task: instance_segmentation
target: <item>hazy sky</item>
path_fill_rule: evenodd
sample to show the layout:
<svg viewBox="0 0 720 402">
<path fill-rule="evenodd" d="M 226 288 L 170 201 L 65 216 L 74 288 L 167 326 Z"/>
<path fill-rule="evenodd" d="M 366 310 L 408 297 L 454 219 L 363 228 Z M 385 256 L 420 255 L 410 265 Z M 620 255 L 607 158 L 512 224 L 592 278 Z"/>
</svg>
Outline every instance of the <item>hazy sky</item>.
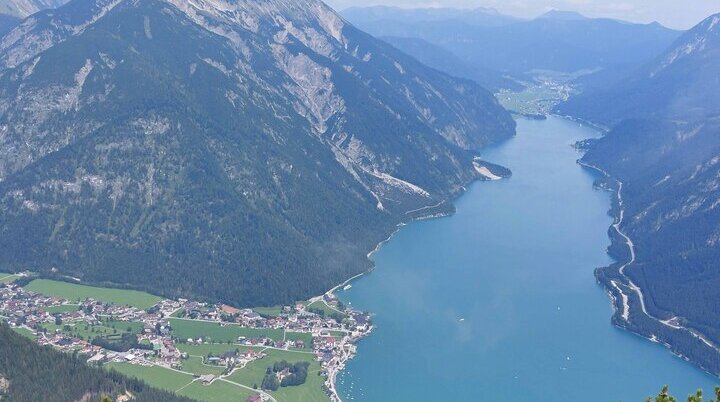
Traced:
<svg viewBox="0 0 720 402">
<path fill-rule="evenodd" d="M 609 17 L 644 23 L 657 21 L 669 27 L 685 29 L 691 27 L 709 15 L 720 12 L 720 0 L 326 0 L 328 4 L 339 10 L 352 6 L 381 5 L 388 5 L 406 7 L 454 7 L 458 8 L 493 7 L 506 14 L 524 17 L 534 17 L 551 9 L 570 10 L 578 11 L 588 16 L 597 17 Z"/>
</svg>

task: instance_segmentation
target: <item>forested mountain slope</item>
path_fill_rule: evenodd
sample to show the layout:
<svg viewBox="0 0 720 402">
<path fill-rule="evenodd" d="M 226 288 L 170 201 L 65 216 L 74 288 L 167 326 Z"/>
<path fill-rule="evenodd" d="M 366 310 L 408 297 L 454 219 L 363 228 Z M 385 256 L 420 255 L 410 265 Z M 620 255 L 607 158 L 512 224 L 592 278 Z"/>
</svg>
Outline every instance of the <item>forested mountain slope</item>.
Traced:
<svg viewBox="0 0 720 402">
<path fill-rule="evenodd" d="M 629 117 L 637 117 L 657 119 L 669 119 L 685 121 L 702 121 L 715 117 L 720 109 L 720 98 L 717 94 L 720 89 L 720 28 L 720 16 L 716 15 L 705 20 L 681 37 L 664 52 L 611 87 L 589 91 L 569 100 L 558 108 L 560 112 L 611 125 Z"/>
<path fill-rule="evenodd" d="M 635 246 L 636 258 L 623 272 L 618 272 L 619 264 L 600 270 L 597 275 L 615 295 L 619 311 L 614 318 L 618 324 L 671 344 L 674 350 L 715 373 L 720 373 L 720 297 L 717 292 L 720 281 L 720 156 L 720 56 L 720 14 L 709 18 L 686 34 L 660 57 L 601 96 L 591 94 L 562 106 L 561 111 L 614 127 L 609 134 L 591 146 L 582 161 L 599 167 L 623 183 L 622 194 L 624 217 L 620 229 L 631 238 Z M 623 240 L 617 236 L 612 252 L 623 264 L 630 258 Z M 631 315 L 622 317 L 624 297 L 629 297 Z M 642 291 L 645 314 L 635 284 Z"/>
<path fill-rule="evenodd" d="M 0 399 L 4 402 L 25 402 L 32 401 L 55 402 L 82 401 L 100 401 L 102 396 L 108 396 L 115 400 L 120 396 L 128 398 L 136 402 L 192 402 L 193 400 L 149 387 L 140 381 L 127 378 L 115 372 L 108 372 L 88 366 L 80 357 L 56 351 L 49 347 L 42 347 L 16 333 L 4 323 L 0 323 L 0 379 L 8 388 L 0 390 Z"/>
<path fill-rule="evenodd" d="M 476 82 L 486 89 L 496 92 L 502 89 L 520 90 L 523 86 L 511 77 L 506 76 L 501 72 L 473 65 L 465 61 L 448 50 L 419 38 L 397 37 L 381 37 L 381 39 L 387 42 L 406 53 L 414 57 L 423 64 L 457 77 L 470 79 Z"/>
<path fill-rule="evenodd" d="M 17 17 L 9 15 L 0 14 L 0 37 L 4 36 L 4 35 L 15 27 L 20 23 L 21 19 Z"/>
<path fill-rule="evenodd" d="M 61 8 L 32 15 L 0 41 L 0 267 L 5 271 L 30 269 L 49 275 L 77 277 L 87 282 L 103 282 L 140 288 L 165 295 L 210 299 L 238 305 L 280 304 L 318 294 L 370 266 L 365 255 L 399 223 L 419 214 L 448 209 L 447 200 L 480 175 L 472 162 L 476 148 L 514 135 L 514 121 L 487 91 L 472 82 L 445 76 L 349 25 L 319 0 L 282 1 L 74 0 Z"/>
</svg>

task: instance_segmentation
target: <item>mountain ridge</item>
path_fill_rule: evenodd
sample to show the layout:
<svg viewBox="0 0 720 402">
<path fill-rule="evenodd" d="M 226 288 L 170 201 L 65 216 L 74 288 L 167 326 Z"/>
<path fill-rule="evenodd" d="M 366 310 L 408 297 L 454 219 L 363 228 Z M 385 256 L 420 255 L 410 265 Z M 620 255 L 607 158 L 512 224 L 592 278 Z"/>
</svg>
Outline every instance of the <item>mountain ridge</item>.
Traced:
<svg viewBox="0 0 720 402">
<path fill-rule="evenodd" d="M 570 73 L 575 73 L 582 70 L 593 71 L 601 69 L 634 68 L 653 58 L 680 36 L 680 32 L 655 24 L 636 24 L 600 18 L 542 18 L 515 21 L 511 23 L 490 25 L 473 25 L 464 21 L 442 17 L 441 11 L 436 11 L 439 15 L 433 20 L 417 21 L 395 17 L 371 14 L 367 17 L 356 17 L 357 13 L 343 15 L 351 22 L 356 22 L 360 28 L 380 37 L 398 37 L 419 38 L 450 51 L 468 64 L 516 76 L 525 76 L 536 70 L 549 70 Z"/>
<path fill-rule="evenodd" d="M 514 134 L 514 121 L 489 93 L 470 81 L 453 78 L 429 68 L 353 27 L 318 0 L 258 2 L 151 0 L 75 0 L 58 9 L 32 15 L 2 39 L 0 46 L 0 127 L 2 131 L 0 177 L 0 249 L 6 250 L 0 262 L 4 270 L 34 269 L 44 274 L 78 277 L 84 281 L 136 287 L 169 296 L 188 296 L 240 305 L 279 304 L 313 296 L 370 267 L 366 254 L 401 222 L 411 219 L 418 210 L 449 209 L 448 201 L 470 181 L 483 177 L 474 166 L 475 149 Z"/>
<path fill-rule="evenodd" d="M 622 205 L 615 205 L 614 212 L 624 217 L 621 230 L 631 238 L 636 250 L 636 258 L 621 271 L 621 262 L 598 270 L 595 274 L 613 296 L 616 308 L 613 323 L 668 345 L 672 350 L 713 374 L 720 373 L 720 335 L 719 318 L 720 300 L 714 290 L 720 282 L 718 228 L 720 224 L 718 189 L 720 142 L 720 106 L 717 95 L 720 85 L 716 75 L 720 65 L 720 15 L 714 15 L 703 21 L 676 41 L 662 54 L 610 88 L 599 93 L 589 92 L 559 107 L 559 111 L 613 127 L 606 135 L 592 144 L 582 159 L 585 164 L 597 166 L 612 177 L 607 184 L 617 188 L 616 180 L 622 183 Z M 619 262 L 629 260 L 623 239 L 614 237 L 610 252 Z M 619 311 L 629 311 L 624 317 Z"/>
</svg>

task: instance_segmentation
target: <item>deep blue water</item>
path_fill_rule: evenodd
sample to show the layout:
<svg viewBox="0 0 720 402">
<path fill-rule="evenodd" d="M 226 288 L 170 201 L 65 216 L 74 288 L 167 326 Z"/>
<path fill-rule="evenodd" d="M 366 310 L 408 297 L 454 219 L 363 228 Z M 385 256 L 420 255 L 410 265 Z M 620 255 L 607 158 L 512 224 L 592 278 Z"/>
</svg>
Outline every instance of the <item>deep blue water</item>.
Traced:
<svg viewBox="0 0 720 402">
<path fill-rule="evenodd" d="M 600 135 L 593 130 L 556 117 L 543 121 L 519 120 L 518 137 L 484 152 L 483 159 L 512 168 L 513 178 L 497 182 L 477 182 L 456 202 L 457 213 L 451 217 L 422 221 L 404 227 L 374 255 L 376 270 L 353 283 L 353 288 L 340 296 L 357 308 L 374 312 L 376 331 L 360 343 L 359 353 L 341 376 L 338 384 L 346 402 L 500 401 L 583 402 L 640 401 L 666 383 L 681 397 L 700 386 L 709 391 L 719 381 L 673 355 L 667 349 L 612 326 L 610 299 L 594 280 L 593 269 L 611 262 L 605 251 L 609 243 L 607 232 L 612 220 L 608 215 L 611 193 L 593 189 L 594 174 L 574 163 L 580 155 L 569 145 L 581 139 Z"/>
</svg>

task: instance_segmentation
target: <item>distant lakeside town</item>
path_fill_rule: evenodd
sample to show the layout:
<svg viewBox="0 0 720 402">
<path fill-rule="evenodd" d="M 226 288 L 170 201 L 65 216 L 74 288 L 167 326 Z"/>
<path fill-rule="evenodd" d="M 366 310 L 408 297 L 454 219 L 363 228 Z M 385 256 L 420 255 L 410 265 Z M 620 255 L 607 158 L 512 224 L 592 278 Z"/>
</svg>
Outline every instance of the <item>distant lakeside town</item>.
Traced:
<svg viewBox="0 0 720 402">
<path fill-rule="evenodd" d="M 31 278 L 25 273 L 0 278 L 0 317 L 18 332 L 34 339 L 41 345 L 49 345 L 57 349 L 86 356 L 88 364 L 108 367 L 141 379 L 153 385 L 156 376 L 152 370 L 163 369 L 162 376 L 170 373 L 188 376 L 186 387 L 235 385 L 242 399 L 251 402 L 292 400 L 293 388 L 300 392 L 318 382 L 313 376 L 322 378 L 321 391 L 326 401 L 340 401 L 335 385 L 336 376 L 356 353 L 356 343 L 372 331 L 371 318 L 368 313 L 354 310 L 345 305 L 332 292 L 294 305 L 269 308 L 241 309 L 226 305 L 204 303 L 185 299 L 169 300 L 130 290 L 98 288 L 70 283 Z M 291 398 L 280 398 L 275 395 L 278 390 L 288 391 L 276 394 Z"/>
</svg>

